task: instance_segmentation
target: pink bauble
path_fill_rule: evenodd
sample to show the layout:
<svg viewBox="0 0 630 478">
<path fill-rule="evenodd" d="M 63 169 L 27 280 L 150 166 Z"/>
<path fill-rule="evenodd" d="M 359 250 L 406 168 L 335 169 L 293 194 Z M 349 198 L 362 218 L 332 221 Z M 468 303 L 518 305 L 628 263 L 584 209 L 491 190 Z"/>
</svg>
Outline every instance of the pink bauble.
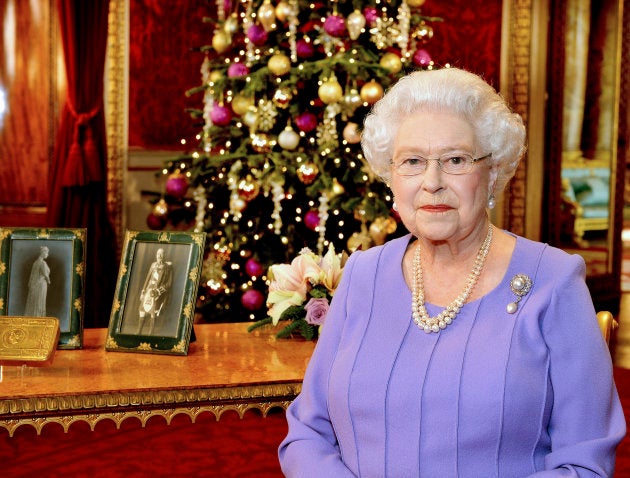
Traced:
<svg viewBox="0 0 630 478">
<path fill-rule="evenodd" d="M 239 77 L 247 75 L 249 71 L 248 67 L 242 63 L 232 63 L 228 68 L 227 73 L 229 78 Z"/>
<path fill-rule="evenodd" d="M 247 32 L 247 36 L 250 41 L 256 46 L 260 46 L 264 45 L 267 41 L 268 35 L 264 28 L 261 25 L 255 24 L 248 28 Z"/>
<path fill-rule="evenodd" d="M 218 126 L 227 126 L 231 121 L 232 117 L 232 113 L 230 108 L 225 106 L 219 105 L 215 105 L 210 113 L 210 117 L 213 123 Z"/>
<path fill-rule="evenodd" d="M 315 50 L 312 42 L 307 41 L 303 39 L 299 39 L 296 44 L 296 52 L 299 58 L 305 59 L 310 58 L 314 55 Z"/>
<path fill-rule="evenodd" d="M 251 258 L 246 261 L 245 268 L 246 272 L 251 276 L 256 277 L 260 276 L 264 272 L 264 268 L 255 258 Z"/>
<path fill-rule="evenodd" d="M 152 213 L 147 216 L 146 222 L 148 227 L 152 230 L 162 230 L 167 222 L 167 218 L 163 216 L 158 216 Z"/>
<path fill-rule="evenodd" d="M 313 210 L 310 210 L 305 214 L 304 219 L 304 223 L 307 228 L 314 231 L 319 225 L 320 220 L 318 212 Z"/>
<path fill-rule="evenodd" d="M 423 67 L 429 66 L 432 60 L 432 59 L 429 53 L 424 49 L 418 49 L 414 55 L 413 57 L 413 61 L 415 65 Z"/>
<path fill-rule="evenodd" d="M 363 14 L 366 19 L 366 22 L 370 25 L 374 24 L 376 21 L 378 17 L 378 12 L 376 8 L 374 7 L 367 7 L 363 9 Z"/>
<path fill-rule="evenodd" d="M 331 36 L 335 37 L 339 37 L 343 36 L 346 30 L 345 22 L 344 18 L 338 15 L 329 15 L 326 19 L 324 23 L 324 30 Z"/>
<path fill-rule="evenodd" d="M 166 194 L 173 197 L 180 199 L 184 197 L 187 191 L 188 187 L 188 181 L 186 177 L 182 174 L 172 174 L 167 180 L 165 186 Z"/>
<path fill-rule="evenodd" d="M 305 132 L 309 132 L 313 130 L 317 127 L 317 117 L 312 113 L 307 111 L 299 115 L 295 120 L 296 125 L 301 131 Z"/>
<path fill-rule="evenodd" d="M 241 302 L 244 308 L 251 311 L 255 311 L 259 309 L 263 306 L 265 302 L 265 298 L 263 294 L 259 291 L 255 289 L 249 289 L 244 292 L 241 298 Z"/>
</svg>

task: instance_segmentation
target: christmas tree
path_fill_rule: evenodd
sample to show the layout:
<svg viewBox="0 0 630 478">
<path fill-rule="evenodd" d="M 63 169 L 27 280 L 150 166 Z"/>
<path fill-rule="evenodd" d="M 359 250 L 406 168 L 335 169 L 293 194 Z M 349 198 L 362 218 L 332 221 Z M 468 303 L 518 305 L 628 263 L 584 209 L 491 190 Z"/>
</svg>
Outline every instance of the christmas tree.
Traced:
<svg viewBox="0 0 630 478">
<path fill-rule="evenodd" d="M 207 248 L 196 310 L 206 322 L 257 320 L 266 317 L 267 270 L 271 264 L 288 263 L 306 247 L 320 256 L 332 245 L 337 252 L 368 248 L 405 232 L 392 209 L 389 188 L 373 175 L 362 154 L 360 144 L 362 119 L 387 88 L 406 72 L 433 67 L 431 56 L 426 47 L 433 34 L 432 23 L 440 19 L 423 16 L 420 9 L 425 0 L 354 2 L 282 0 L 272 5 L 271 0 L 217 1 L 217 14 L 203 20 L 211 26 L 210 44 L 200 47 L 207 54 L 201 68 L 202 84 L 187 93 L 203 95 L 203 107 L 190 113 L 201 124 L 195 147 L 169 163 L 163 172 L 167 177 L 164 196 L 156 203 L 147 221 L 152 228 L 164 228 L 167 221 L 187 224 L 189 218 L 197 231 L 207 231 Z"/>
</svg>

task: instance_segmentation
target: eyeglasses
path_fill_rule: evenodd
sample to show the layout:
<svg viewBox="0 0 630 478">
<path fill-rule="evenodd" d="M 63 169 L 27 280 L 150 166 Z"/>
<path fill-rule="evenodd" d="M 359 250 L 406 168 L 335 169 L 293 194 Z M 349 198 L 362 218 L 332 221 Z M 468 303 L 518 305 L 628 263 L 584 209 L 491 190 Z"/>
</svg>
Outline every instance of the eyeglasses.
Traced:
<svg viewBox="0 0 630 478">
<path fill-rule="evenodd" d="M 491 156 L 491 153 L 478 158 L 474 158 L 470 155 L 465 153 L 449 153 L 443 155 L 438 158 L 424 158 L 420 156 L 412 156 L 404 159 L 398 163 L 391 162 L 396 172 L 396 173 L 402 176 L 416 176 L 425 173 L 430 160 L 436 161 L 440 170 L 446 174 L 455 175 L 463 175 L 471 172 L 475 164 Z"/>
</svg>

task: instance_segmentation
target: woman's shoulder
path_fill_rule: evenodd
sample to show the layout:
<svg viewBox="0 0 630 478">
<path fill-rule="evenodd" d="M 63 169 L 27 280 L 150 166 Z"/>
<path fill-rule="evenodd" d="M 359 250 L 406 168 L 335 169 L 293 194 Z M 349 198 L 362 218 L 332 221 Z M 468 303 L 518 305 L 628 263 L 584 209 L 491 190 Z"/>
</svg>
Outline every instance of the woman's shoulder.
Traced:
<svg viewBox="0 0 630 478">
<path fill-rule="evenodd" d="M 406 235 L 390 240 L 381 245 L 374 246 L 364 250 L 362 249 L 358 249 L 350 254 L 350 259 L 354 262 L 359 261 L 363 263 L 366 262 L 372 262 L 377 263 L 382 258 L 389 260 L 403 255 L 411 239 L 411 234 L 406 234 Z"/>
<path fill-rule="evenodd" d="M 585 263 L 583 258 L 578 254 L 572 254 L 564 250 L 546 243 L 530 239 L 520 236 L 516 236 L 517 242 L 517 254 L 515 258 L 517 261 L 530 263 L 532 261 L 538 262 L 539 269 L 557 274 L 567 273 L 574 271 L 580 274 L 584 272 L 585 268 Z"/>
</svg>

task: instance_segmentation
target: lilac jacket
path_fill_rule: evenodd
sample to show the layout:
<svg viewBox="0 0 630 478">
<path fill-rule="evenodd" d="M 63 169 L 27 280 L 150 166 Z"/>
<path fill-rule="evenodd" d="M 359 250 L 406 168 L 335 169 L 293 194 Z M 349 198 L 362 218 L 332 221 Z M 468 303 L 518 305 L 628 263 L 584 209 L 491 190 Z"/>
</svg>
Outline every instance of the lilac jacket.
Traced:
<svg viewBox="0 0 630 478">
<path fill-rule="evenodd" d="M 411 294 L 403 278 L 401 263 L 410 235 L 350 256 L 304 380 L 302 391 L 286 412 L 290 431 L 278 450 L 282 468 L 287 477 L 489 477 L 613 476 L 616 447 L 625 434 L 625 420 L 613 380 L 610 354 L 596 322 L 594 307 L 584 280 L 584 261 L 561 250 L 519 237 L 505 278 L 491 293 L 465 305 L 453 323 L 438 334 L 425 334 L 411 320 Z M 516 274 L 528 274 L 534 286 L 521 301 L 515 314 L 508 314 L 505 307 L 516 298 L 509 285 Z M 440 309 L 428 304 L 429 314 L 436 315 Z"/>
</svg>

